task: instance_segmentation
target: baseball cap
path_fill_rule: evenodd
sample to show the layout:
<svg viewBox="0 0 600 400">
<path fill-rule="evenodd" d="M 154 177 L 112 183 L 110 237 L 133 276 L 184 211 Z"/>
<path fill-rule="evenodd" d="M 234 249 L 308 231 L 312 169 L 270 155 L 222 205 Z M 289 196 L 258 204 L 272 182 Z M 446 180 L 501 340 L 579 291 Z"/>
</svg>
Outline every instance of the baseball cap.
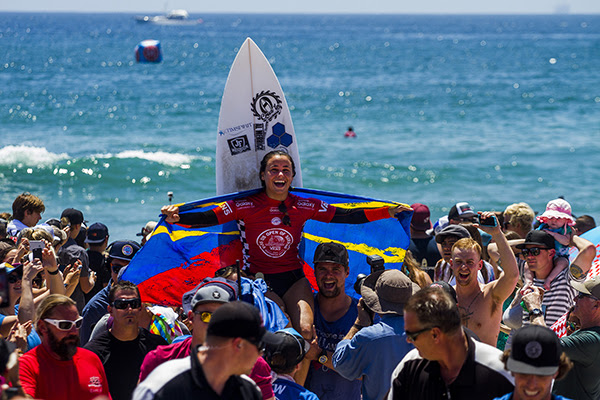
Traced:
<svg viewBox="0 0 600 400">
<path fill-rule="evenodd" d="M 515 246 L 516 248 L 521 249 L 525 248 L 528 245 L 535 245 L 542 246 L 548 249 L 555 249 L 555 241 L 553 237 L 548 233 L 544 231 L 540 230 L 532 230 L 526 235 L 525 242 L 521 244 Z"/>
<path fill-rule="evenodd" d="M 209 302 L 226 303 L 237 300 L 237 283 L 221 277 L 211 278 L 213 277 L 207 277 L 192 290 L 188 291 L 182 297 L 182 304 L 185 314 L 194 309 L 196 305 Z"/>
<path fill-rule="evenodd" d="M 322 243 L 318 245 L 315 251 L 313 263 L 316 264 L 320 262 L 330 262 L 342 265 L 346 267 L 348 266 L 348 253 L 345 247 L 341 244 L 332 242 Z"/>
<path fill-rule="evenodd" d="M 448 214 L 448 218 L 456 220 L 462 218 L 468 218 L 475 217 L 476 213 L 468 202 L 460 202 L 453 205 Z"/>
<path fill-rule="evenodd" d="M 144 237 L 151 233 L 154 229 L 156 227 L 157 223 L 156 221 L 148 221 L 144 227 L 142 228 L 140 232 L 135 235 L 138 236 L 144 236 Z"/>
<path fill-rule="evenodd" d="M 101 243 L 109 236 L 108 232 L 108 228 L 104 224 L 100 223 L 95 223 L 91 225 L 87 228 L 85 243 L 93 243 L 91 244 Z"/>
<path fill-rule="evenodd" d="M 236 338 L 240 337 L 258 345 L 260 343 L 270 347 L 279 345 L 282 341 L 281 336 L 278 336 L 271 332 L 267 331 L 263 324 L 259 310 L 254 306 L 242 301 L 234 301 L 225 304 L 217 309 L 213 314 L 207 328 L 207 335 L 212 336 L 230 338 Z"/>
<path fill-rule="evenodd" d="M 600 275 L 594 275 L 596 276 L 589 277 L 582 282 L 573 280 L 570 282 L 571 286 L 577 290 L 582 293 L 591 295 L 600 300 Z"/>
<path fill-rule="evenodd" d="M 288 370 L 295 366 L 303 360 L 310 347 L 309 343 L 305 341 L 303 337 L 293 328 L 286 328 L 275 332 L 275 335 L 281 337 L 282 341 L 279 345 L 271 347 L 265 355 L 265 359 L 271 367 L 281 370 Z"/>
<path fill-rule="evenodd" d="M 444 281 L 435 281 L 428 286 L 430 287 L 434 287 L 439 288 L 443 290 L 448 294 L 449 294 L 456 304 L 457 303 L 458 303 L 456 291 L 450 284 Z"/>
<path fill-rule="evenodd" d="M 11 273 L 16 271 L 18 273 L 22 274 L 23 266 L 22 264 L 15 264 L 13 265 L 6 262 L 5 262 L 0 265 L 6 269 L 6 271 L 7 275 Z"/>
<path fill-rule="evenodd" d="M 110 246 L 109 255 L 110 258 L 121 259 L 121 260 L 130 261 L 136 253 L 140 248 L 139 244 L 133 241 L 129 241 L 117 241 L 113 242 Z"/>
<path fill-rule="evenodd" d="M 411 227 L 417 230 L 424 231 L 432 228 L 430 217 L 430 212 L 429 208 L 425 205 L 420 203 L 416 203 L 411 205 L 412 210 L 413 208 L 413 213 L 411 221 Z"/>
<path fill-rule="evenodd" d="M 82 224 L 84 221 L 84 217 L 82 212 L 76 209 L 72 208 L 68 208 L 63 211 L 61 215 L 61 219 L 65 218 L 72 224 Z"/>
<path fill-rule="evenodd" d="M 449 224 L 448 218 L 447 214 L 446 216 L 440 217 L 434 224 L 432 228 L 427 230 L 426 233 L 427 234 L 431 236 L 435 236 Z"/>
<path fill-rule="evenodd" d="M 470 238 L 471 236 L 467 229 L 462 226 L 458 225 L 449 225 L 436 234 L 435 239 L 437 243 L 442 243 L 446 237 L 451 236 L 455 236 L 461 238 Z"/>
<path fill-rule="evenodd" d="M 420 289 L 418 285 L 414 284 L 403 272 L 395 269 L 378 271 L 367 276 L 361 286 L 361 295 L 366 305 L 373 311 L 379 314 L 392 314 L 403 315 L 403 308 L 410 297 Z"/>
<path fill-rule="evenodd" d="M 547 376 L 552 375 L 558 371 L 562 349 L 560 341 L 554 331 L 544 326 L 536 325 L 532 324 L 521 328 L 516 331 L 513 337 L 511 350 L 506 365 L 507 370 L 516 373 Z"/>
</svg>

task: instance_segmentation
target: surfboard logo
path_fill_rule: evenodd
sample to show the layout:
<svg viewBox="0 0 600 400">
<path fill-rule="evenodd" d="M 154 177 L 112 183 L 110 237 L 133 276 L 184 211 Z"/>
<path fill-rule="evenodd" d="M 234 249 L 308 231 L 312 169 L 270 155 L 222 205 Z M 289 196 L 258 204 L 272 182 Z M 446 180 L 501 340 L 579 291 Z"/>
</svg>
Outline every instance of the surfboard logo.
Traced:
<svg viewBox="0 0 600 400">
<path fill-rule="evenodd" d="M 280 258 L 289 250 L 293 242 L 293 238 L 291 234 L 283 229 L 277 228 L 273 228 L 265 231 L 260 234 L 257 239 L 257 243 L 260 249 L 268 256 L 274 258 Z"/>
<path fill-rule="evenodd" d="M 243 136 L 238 137 L 227 140 L 231 154 L 232 156 L 246 152 L 251 150 L 247 136 L 243 134 Z"/>
<path fill-rule="evenodd" d="M 263 122 L 254 124 L 255 140 L 255 150 L 265 150 L 265 140 L 269 122 L 276 118 L 281 112 L 283 108 L 282 101 L 279 95 L 274 92 L 268 90 L 266 91 L 262 91 L 254 96 L 250 105 L 253 115 Z"/>
</svg>

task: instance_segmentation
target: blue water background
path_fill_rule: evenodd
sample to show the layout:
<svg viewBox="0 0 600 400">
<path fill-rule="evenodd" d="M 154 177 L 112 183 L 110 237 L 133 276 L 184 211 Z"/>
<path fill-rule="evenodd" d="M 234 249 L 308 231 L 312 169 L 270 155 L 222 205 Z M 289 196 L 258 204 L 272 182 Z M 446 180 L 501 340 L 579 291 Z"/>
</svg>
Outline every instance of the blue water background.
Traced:
<svg viewBox="0 0 600 400">
<path fill-rule="evenodd" d="M 478 210 L 501 210 L 513 202 L 525 201 L 540 213 L 548 200 L 564 195 L 577 215 L 590 214 L 599 219 L 598 178 L 600 123 L 600 15 L 506 16 L 324 15 L 192 15 L 205 21 L 196 26 L 159 26 L 136 23 L 130 14 L 46 14 L 0 13 L 0 211 L 10 211 L 13 199 L 24 190 L 40 195 L 46 204 L 44 219 L 57 216 L 66 206 L 83 209 L 87 221 L 107 223 L 113 239 L 133 238 L 147 220 L 156 219 L 171 190 L 177 203 L 215 195 L 215 142 L 220 101 L 230 65 L 245 38 L 251 36 L 267 56 L 280 80 L 290 108 L 299 145 L 305 187 L 429 205 L 434 221 L 458 201 L 468 201 Z M 165 60 L 159 65 L 135 63 L 134 46 L 143 39 L 160 39 Z M 348 141 L 342 135 L 351 124 L 359 137 Z"/>
</svg>

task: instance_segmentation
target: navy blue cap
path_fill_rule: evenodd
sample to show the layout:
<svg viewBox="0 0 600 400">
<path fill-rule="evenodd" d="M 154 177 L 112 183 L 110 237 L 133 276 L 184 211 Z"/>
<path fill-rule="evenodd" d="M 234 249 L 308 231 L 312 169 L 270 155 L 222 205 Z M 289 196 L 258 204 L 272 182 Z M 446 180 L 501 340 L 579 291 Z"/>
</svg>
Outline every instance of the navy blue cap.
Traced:
<svg viewBox="0 0 600 400">
<path fill-rule="evenodd" d="M 108 228 L 104 224 L 100 223 L 94 223 L 87 228 L 87 235 L 84 243 L 90 243 L 94 244 L 101 243 L 109 236 L 108 232 Z"/>
<path fill-rule="evenodd" d="M 133 241 L 124 240 L 126 241 L 116 241 L 111 244 L 109 252 L 109 257 L 111 258 L 124 260 L 129 261 L 133 258 L 136 253 L 140 248 L 139 244 Z"/>
</svg>

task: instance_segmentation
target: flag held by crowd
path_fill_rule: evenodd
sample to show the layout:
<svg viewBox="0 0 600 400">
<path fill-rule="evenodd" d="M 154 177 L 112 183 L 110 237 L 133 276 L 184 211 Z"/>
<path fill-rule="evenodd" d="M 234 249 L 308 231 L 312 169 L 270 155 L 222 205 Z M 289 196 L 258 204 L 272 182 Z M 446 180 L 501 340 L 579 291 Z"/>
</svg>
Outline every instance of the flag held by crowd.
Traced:
<svg viewBox="0 0 600 400">
<path fill-rule="evenodd" d="M 242 245 L 237 224 L 233 222 L 207 228 L 193 228 L 165 222 L 162 217 L 149 240 L 135 256 L 121 278 L 137 283 L 144 301 L 165 305 L 180 305 L 182 294 L 193 288 L 206 276 L 213 276 L 217 270 L 242 260 Z M 397 219 L 391 218 L 358 225 L 327 223 L 310 220 L 305 224 L 302 243 L 298 253 L 305 262 L 304 271 L 312 285 L 316 288 L 312 263 L 314 252 L 319 243 L 333 241 L 343 244 L 348 249 L 350 274 L 346 282 L 346 293 L 351 296 L 358 297 L 353 288 L 357 274 L 370 274 L 370 267 L 365 260 L 368 255 L 380 255 L 384 260 L 386 268 L 400 269 L 410 241 L 409 229 L 412 212 L 404 212 L 397 215 Z M 306 198 L 316 198 L 340 208 L 374 207 L 390 206 L 394 203 L 363 197 L 299 188 L 289 190 L 295 195 Z M 195 212 L 211 209 L 226 201 L 251 195 L 261 189 L 195 201 L 180 205 L 180 213 Z"/>
</svg>

